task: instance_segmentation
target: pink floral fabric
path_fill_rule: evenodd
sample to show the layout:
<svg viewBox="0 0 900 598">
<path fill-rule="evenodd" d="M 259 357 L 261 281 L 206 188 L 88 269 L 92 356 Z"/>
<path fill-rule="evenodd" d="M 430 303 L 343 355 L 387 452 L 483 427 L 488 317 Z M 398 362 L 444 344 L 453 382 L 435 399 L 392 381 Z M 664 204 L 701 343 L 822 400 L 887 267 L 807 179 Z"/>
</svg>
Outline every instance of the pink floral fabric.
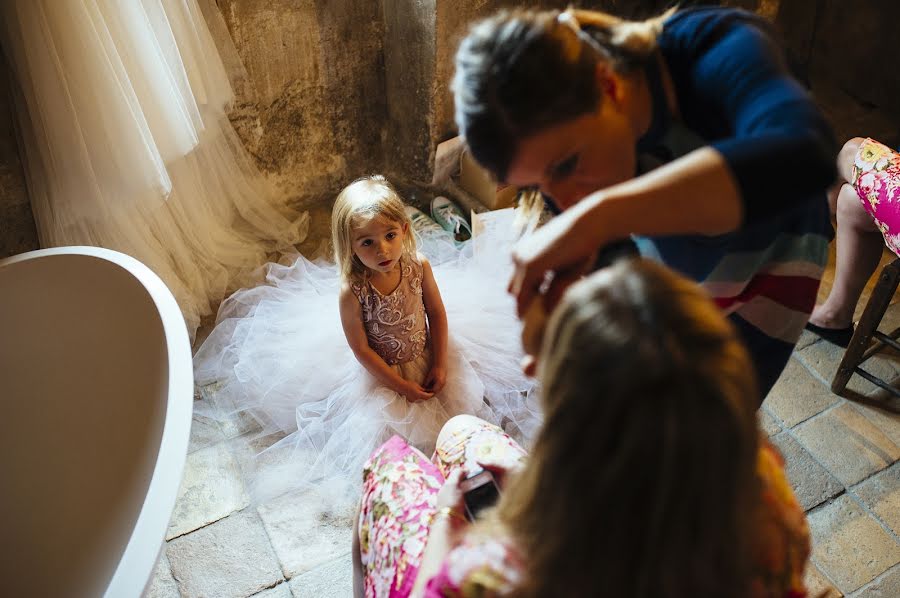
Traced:
<svg viewBox="0 0 900 598">
<path fill-rule="evenodd" d="M 406 598 L 412 590 L 424 550 L 437 493 L 447 475 L 459 466 L 470 472 L 480 469 L 480 464 L 498 464 L 513 470 L 524 463 L 525 451 L 499 428 L 476 418 L 463 416 L 463 425 L 453 425 L 459 418 L 450 421 L 442 432 L 432 462 L 396 435 L 373 454 L 365 468 L 359 533 L 366 597 Z M 762 440 L 757 460 L 757 473 L 760 484 L 760 501 L 755 523 L 754 556 L 757 572 L 751 588 L 753 598 L 801 598 L 805 596 L 804 571 L 810 552 L 809 533 L 804 514 L 785 475 L 782 457 L 768 441 Z M 507 595 L 521 583 L 527 565 L 511 540 L 495 529 L 490 537 L 477 532 L 469 533 L 449 552 L 437 574 L 427 581 L 425 594 L 428 598 L 449 597 L 497 597 Z"/>
<path fill-rule="evenodd" d="M 510 539 L 499 537 L 473 537 L 468 534 L 447 556 L 437 574 L 426 583 L 425 598 L 470 597 L 488 598 L 488 597 L 509 595 L 524 579 L 525 564 Z"/>
<path fill-rule="evenodd" d="M 900 257 L 900 154 L 888 147 L 867 137 L 860 146 L 855 157 L 851 181 L 863 206 L 870 215 L 881 232 L 888 248 Z"/>
<path fill-rule="evenodd" d="M 512 470 L 522 466 L 526 453 L 520 446 L 497 426 L 471 416 L 451 420 L 440 435 L 433 460 L 429 461 L 425 455 L 398 436 L 394 436 L 375 451 L 365 465 L 363 475 L 363 490 L 358 527 L 365 596 L 375 598 L 402 598 L 408 596 L 413 587 L 424 550 L 431 520 L 436 510 L 436 496 L 446 477 L 456 468 L 461 467 L 469 474 L 481 470 L 481 464 L 497 464 Z M 473 546 L 475 553 L 470 556 L 470 561 L 481 562 L 490 555 Z M 491 565 L 499 561 L 490 558 Z"/>
</svg>

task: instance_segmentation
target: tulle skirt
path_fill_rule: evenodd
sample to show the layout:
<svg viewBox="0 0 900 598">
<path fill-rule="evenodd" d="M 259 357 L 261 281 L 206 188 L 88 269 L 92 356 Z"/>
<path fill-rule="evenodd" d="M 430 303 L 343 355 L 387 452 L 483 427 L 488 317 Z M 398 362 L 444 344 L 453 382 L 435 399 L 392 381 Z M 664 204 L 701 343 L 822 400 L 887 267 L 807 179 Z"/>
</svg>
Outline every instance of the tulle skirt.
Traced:
<svg viewBox="0 0 900 598">
<path fill-rule="evenodd" d="M 264 501 L 294 489 L 315 490 L 332 511 L 350 508 L 359 497 L 362 466 L 373 450 L 395 433 L 429 454 L 442 424 L 454 414 L 469 413 L 496 424 L 526 446 L 540 422 L 535 383 L 521 372 L 520 328 L 513 302 L 505 289 L 511 269 L 508 253 L 515 234 L 506 231 L 512 220 L 511 213 L 488 215 L 503 224 L 460 247 L 441 234 L 419 239 L 421 253 L 434 255 L 433 270 L 447 311 L 449 330 L 447 384 L 435 398 L 414 404 L 379 383 L 353 356 L 342 331 L 338 307 L 339 276 L 335 264 L 294 256 L 292 260 L 265 266 L 263 284 L 236 292 L 221 305 L 216 326 L 195 357 L 195 373 L 215 417 L 250 418 L 258 450 L 244 467 L 254 501 Z M 396 367 L 404 378 L 422 382 L 432 363 L 428 350 L 417 359 Z"/>
</svg>

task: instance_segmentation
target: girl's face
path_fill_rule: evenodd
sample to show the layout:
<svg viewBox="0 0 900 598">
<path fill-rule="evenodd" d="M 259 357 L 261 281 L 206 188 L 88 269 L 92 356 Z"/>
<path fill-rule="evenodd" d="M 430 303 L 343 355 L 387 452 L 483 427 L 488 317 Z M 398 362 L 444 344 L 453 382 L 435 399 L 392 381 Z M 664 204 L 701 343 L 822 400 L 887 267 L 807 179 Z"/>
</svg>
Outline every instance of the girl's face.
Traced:
<svg viewBox="0 0 900 598">
<path fill-rule="evenodd" d="M 388 273 L 397 265 L 403 253 L 405 236 L 408 232 L 408 224 L 394 221 L 379 214 L 367 222 L 358 226 L 353 226 L 351 233 L 351 241 L 354 254 L 362 263 L 365 267 L 375 272 Z"/>
<path fill-rule="evenodd" d="M 561 210 L 567 209 L 592 192 L 632 178 L 636 169 L 635 143 L 636 137 L 631 121 L 608 95 L 601 101 L 599 110 L 547 128 L 521 141 L 509 169 L 506 182 L 518 187 L 536 187 L 551 198 Z"/>
</svg>

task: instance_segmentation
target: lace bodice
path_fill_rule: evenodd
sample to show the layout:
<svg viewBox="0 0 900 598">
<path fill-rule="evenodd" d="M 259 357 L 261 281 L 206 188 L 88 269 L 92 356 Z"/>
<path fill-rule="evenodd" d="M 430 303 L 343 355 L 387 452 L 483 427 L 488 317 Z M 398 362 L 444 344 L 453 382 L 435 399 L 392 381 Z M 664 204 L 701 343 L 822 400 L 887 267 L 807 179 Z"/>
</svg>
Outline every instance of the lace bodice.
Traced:
<svg viewBox="0 0 900 598">
<path fill-rule="evenodd" d="M 351 288 L 361 304 L 363 320 L 370 347 L 390 365 L 405 363 L 418 357 L 425 348 L 428 338 L 427 324 L 422 293 L 423 266 L 416 260 L 405 255 L 400 261 L 401 279 L 396 289 L 389 294 L 383 295 L 366 280 L 352 283 Z"/>
</svg>

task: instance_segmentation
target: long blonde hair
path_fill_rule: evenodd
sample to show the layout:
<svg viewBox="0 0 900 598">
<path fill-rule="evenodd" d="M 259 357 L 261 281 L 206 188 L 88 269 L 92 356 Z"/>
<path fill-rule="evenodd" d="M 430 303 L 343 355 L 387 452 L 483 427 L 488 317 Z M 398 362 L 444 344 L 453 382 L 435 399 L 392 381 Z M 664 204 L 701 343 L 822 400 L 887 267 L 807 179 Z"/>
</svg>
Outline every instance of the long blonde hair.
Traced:
<svg viewBox="0 0 900 598">
<path fill-rule="evenodd" d="M 405 211 L 405 203 L 390 183 L 382 175 L 371 175 L 355 180 L 341 191 L 335 201 L 332 212 L 331 227 L 335 261 L 338 265 L 342 276 L 346 280 L 354 278 L 359 279 L 366 277 L 367 269 L 356 256 L 352 244 L 352 235 L 353 229 L 363 225 L 380 216 L 406 227 L 406 233 L 404 239 L 404 254 L 415 255 L 416 245 L 409 218 Z"/>
<path fill-rule="evenodd" d="M 496 509 L 488 517 L 480 533 L 502 526 L 521 550 L 527 575 L 514 596 L 709 597 L 745 595 L 751 570 L 750 528 L 758 493 L 755 470 L 758 441 L 755 414 L 757 399 L 752 365 L 732 326 L 697 285 L 648 260 L 629 260 L 600 271 L 572 287 L 549 321 L 539 363 L 546 419 L 523 471 L 510 481 Z"/>
</svg>

